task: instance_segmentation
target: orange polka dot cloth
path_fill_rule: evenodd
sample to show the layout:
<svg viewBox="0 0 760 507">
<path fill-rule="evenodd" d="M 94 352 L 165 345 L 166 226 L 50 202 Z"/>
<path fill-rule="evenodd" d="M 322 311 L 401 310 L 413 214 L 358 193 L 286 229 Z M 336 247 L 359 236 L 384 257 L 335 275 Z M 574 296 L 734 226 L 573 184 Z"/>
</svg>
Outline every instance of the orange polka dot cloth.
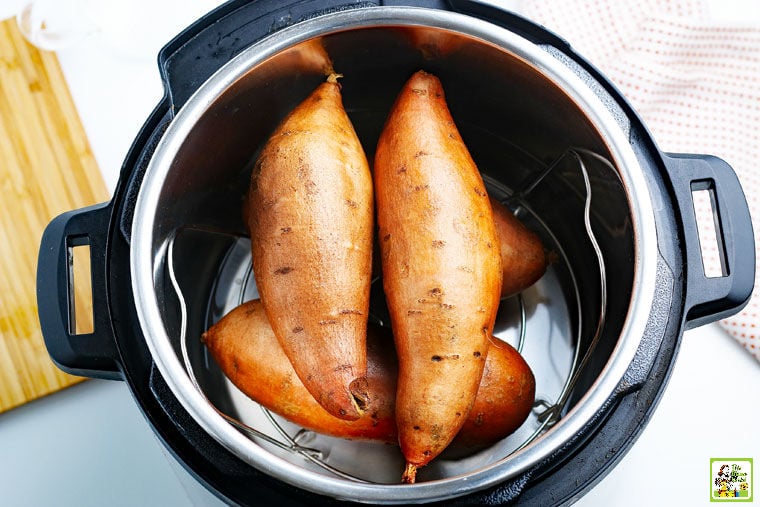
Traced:
<svg viewBox="0 0 760 507">
<path fill-rule="evenodd" d="M 607 0 L 525 0 L 514 6 L 518 12 L 561 36 L 616 84 L 640 115 L 663 151 L 712 154 L 726 160 L 737 173 L 748 200 L 753 224 L 760 223 L 760 96 L 760 25 L 718 17 L 709 2 L 697 0 L 641 0 L 634 2 L 615 2 Z M 747 307 L 736 316 L 718 323 L 760 361 L 760 293 L 756 271 L 755 290 Z M 718 263 L 717 246 L 703 248 L 706 273 L 711 264 Z M 710 210 L 707 200 L 694 202 L 698 217 L 702 207 Z M 760 227 L 754 225 L 756 240 L 760 232 Z M 707 220 L 706 227 L 712 227 L 712 220 Z"/>
</svg>

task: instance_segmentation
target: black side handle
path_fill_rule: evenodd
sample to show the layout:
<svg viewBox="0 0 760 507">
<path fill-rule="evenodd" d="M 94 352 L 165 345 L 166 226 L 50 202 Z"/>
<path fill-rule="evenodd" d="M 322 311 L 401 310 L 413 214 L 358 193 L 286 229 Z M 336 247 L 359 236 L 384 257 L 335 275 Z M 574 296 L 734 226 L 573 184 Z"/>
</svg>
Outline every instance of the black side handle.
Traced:
<svg viewBox="0 0 760 507">
<path fill-rule="evenodd" d="M 42 236 L 37 269 L 37 293 L 38 313 L 44 340 L 52 360 L 61 370 L 74 375 L 115 380 L 121 378 L 113 329 L 108 308 L 107 277 L 107 240 L 111 206 L 106 203 L 64 213 L 51 221 Z M 93 316 L 93 333 L 76 334 L 74 327 L 72 260 L 71 252 L 74 247 L 89 245 L 90 257 Z"/>
<path fill-rule="evenodd" d="M 669 154 L 665 156 L 665 165 L 674 189 L 682 220 L 685 244 L 686 274 L 685 323 L 687 329 L 695 327 L 728 317 L 740 311 L 747 303 L 753 290 L 755 273 L 755 247 L 753 230 L 747 201 L 739 181 L 733 169 L 722 159 L 707 155 Z M 704 270 L 696 216 L 693 201 L 693 191 L 708 190 L 711 195 L 718 245 L 722 260 L 724 276 L 706 277 Z"/>
</svg>

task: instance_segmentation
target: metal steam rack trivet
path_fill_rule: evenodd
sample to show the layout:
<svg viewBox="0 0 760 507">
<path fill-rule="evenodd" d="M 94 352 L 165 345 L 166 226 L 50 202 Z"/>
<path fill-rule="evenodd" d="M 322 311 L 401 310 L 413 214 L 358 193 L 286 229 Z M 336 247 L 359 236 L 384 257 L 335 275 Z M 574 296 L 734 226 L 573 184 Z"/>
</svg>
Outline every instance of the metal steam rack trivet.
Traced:
<svg viewBox="0 0 760 507">
<path fill-rule="evenodd" d="M 532 413 L 538 424 L 534 430 L 501 459 L 505 459 L 528 445 L 560 420 L 567 406 L 570 396 L 598 341 L 604 326 L 607 302 L 607 289 L 606 272 L 603 255 L 591 225 L 591 185 L 586 161 L 598 163 L 615 172 L 613 164 L 604 157 L 590 150 L 575 147 L 566 150 L 549 164 L 544 164 L 528 154 L 531 160 L 539 166 L 538 176 L 521 190 L 506 196 L 501 202 L 516 212 L 528 213 L 542 225 L 541 219 L 533 213 L 526 204 L 526 198 L 564 161 L 575 161 L 582 177 L 585 188 L 583 218 L 586 235 L 598 261 L 600 302 L 597 324 L 590 336 L 584 336 L 581 313 L 581 301 L 577 280 L 570 263 L 560 243 L 546 225 L 542 238 L 557 255 L 557 262 L 562 263 L 567 270 L 575 297 L 577 316 L 574 344 L 569 373 L 556 398 L 552 400 L 537 395 Z M 188 311 L 184 295 L 175 275 L 174 262 L 174 243 L 180 231 L 176 231 L 166 246 L 166 267 L 170 281 L 178 299 L 181 320 L 179 332 L 181 354 L 189 379 L 197 390 L 219 415 L 254 441 L 260 439 L 281 449 L 299 456 L 338 477 L 357 482 L 367 483 L 371 482 L 338 469 L 326 462 L 323 451 L 305 445 L 313 439 L 314 434 L 311 430 L 301 429 L 292 434 L 288 433 L 268 409 L 260 407 L 266 418 L 276 430 L 276 437 L 248 425 L 218 409 L 208 398 L 197 381 L 188 350 L 188 335 L 187 331 Z M 527 323 L 525 304 L 522 293 L 515 296 L 519 316 L 519 330 L 515 347 L 521 354 L 530 334 Z M 245 303 L 246 285 L 253 279 L 252 267 L 249 261 L 244 278 L 246 282 L 241 285 L 237 304 Z M 588 344 L 582 358 L 580 352 L 584 342 Z M 494 183 L 484 176 L 487 186 Z"/>
</svg>

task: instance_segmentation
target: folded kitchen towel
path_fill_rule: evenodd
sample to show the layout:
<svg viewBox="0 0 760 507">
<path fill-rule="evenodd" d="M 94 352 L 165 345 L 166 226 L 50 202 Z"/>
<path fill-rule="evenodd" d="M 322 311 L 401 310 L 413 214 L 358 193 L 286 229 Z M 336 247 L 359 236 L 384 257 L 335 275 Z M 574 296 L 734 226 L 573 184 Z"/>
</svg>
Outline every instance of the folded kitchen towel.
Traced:
<svg viewBox="0 0 760 507">
<path fill-rule="evenodd" d="M 545 26 L 570 42 L 573 47 L 612 80 L 642 117 L 661 149 L 668 152 L 705 153 L 723 158 L 733 167 L 741 182 L 748 200 L 753 224 L 760 223 L 759 195 L 760 191 L 760 23 L 716 15 L 715 4 L 698 0 L 641 0 L 637 2 L 613 2 L 606 0 L 567 0 L 561 1 L 524 0 L 515 6 L 522 15 Z M 736 316 L 718 323 L 760 361 L 760 293 L 756 274 L 754 294 L 746 308 Z M 719 262 L 716 243 L 703 246 L 706 268 Z M 703 208 L 710 209 L 706 199 L 698 200 L 694 203 L 699 217 Z M 707 212 L 704 231 L 711 229 L 712 220 Z M 760 233 L 760 227 L 754 226 L 756 234 Z"/>
</svg>

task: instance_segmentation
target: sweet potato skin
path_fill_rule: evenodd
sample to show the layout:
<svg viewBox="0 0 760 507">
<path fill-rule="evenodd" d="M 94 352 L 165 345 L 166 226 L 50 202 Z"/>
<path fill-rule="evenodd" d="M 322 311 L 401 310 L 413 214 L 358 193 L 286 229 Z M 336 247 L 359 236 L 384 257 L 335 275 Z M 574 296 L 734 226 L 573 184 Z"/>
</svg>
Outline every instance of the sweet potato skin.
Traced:
<svg viewBox="0 0 760 507">
<path fill-rule="evenodd" d="M 493 198 L 489 197 L 491 203 L 497 234 L 499 238 L 503 274 L 501 294 L 502 298 L 510 297 L 529 287 L 541 278 L 546 271 L 548 263 L 544 248 L 540 238 L 534 232 L 529 229 L 506 207 Z"/>
<path fill-rule="evenodd" d="M 361 414 L 361 404 L 366 401 L 366 328 L 368 315 L 373 241 L 373 201 L 372 180 L 367 160 L 348 116 L 343 108 L 339 84 L 332 78 L 322 84 L 281 122 L 264 147 L 253 168 L 248 199 L 248 224 L 251 235 L 254 275 L 265 310 L 277 337 L 303 383 L 326 410 L 337 417 L 356 420 Z"/>
<path fill-rule="evenodd" d="M 501 290 L 501 269 L 499 247 L 487 192 L 476 166 L 458 132 L 447 106 L 441 82 L 433 75 L 420 70 L 409 79 L 396 99 L 378 142 L 374 166 L 375 195 L 384 287 L 399 360 L 399 376 L 396 403 L 396 414 L 400 446 L 410 468 L 426 465 L 450 443 L 464 423 L 472 407 L 485 363 Z M 404 480 L 414 479 L 405 473 Z"/>
<path fill-rule="evenodd" d="M 274 335 L 260 301 L 251 300 L 233 309 L 203 335 L 202 339 L 214 359 L 231 382 L 250 398 L 273 412 L 302 427 L 327 435 L 356 440 L 371 440 L 397 444 L 397 432 L 395 418 L 395 402 L 397 379 L 397 360 L 391 335 L 388 329 L 369 325 L 367 339 L 368 361 L 367 378 L 368 388 L 372 395 L 364 415 L 357 420 L 349 421 L 333 417 L 317 403 L 300 381 Z M 521 355 L 508 344 L 494 339 L 487 358 L 479 389 L 471 413 L 449 448 L 462 452 L 494 443 L 515 431 L 526 419 L 534 402 L 535 386 L 533 374 Z"/>
</svg>

